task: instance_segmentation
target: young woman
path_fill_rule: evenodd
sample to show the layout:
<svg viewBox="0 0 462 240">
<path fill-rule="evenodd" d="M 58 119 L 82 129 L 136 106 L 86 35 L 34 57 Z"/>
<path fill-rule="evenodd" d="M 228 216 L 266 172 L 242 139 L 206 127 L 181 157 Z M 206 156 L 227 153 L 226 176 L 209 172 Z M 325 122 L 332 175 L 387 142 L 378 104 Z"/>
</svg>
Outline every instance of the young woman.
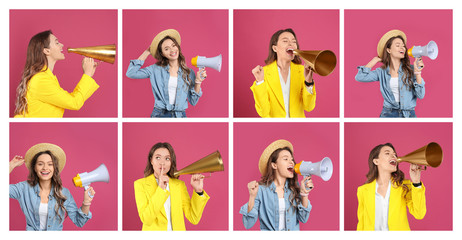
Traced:
<svg viewBox="0 0 462 240">
<path fill-rule="evenodd" d="M 285 140 L 277 140 L 269 145 L 261 155 L 259 163 L 259 169 L 262 176 L 259 182 L 253 181 L 248 184 L 249 194 L 249 201 L 241 207 L 240 212 L 243 216 L 243 222 L 246 229 L 251 228 L 259 218 L 260 222 L 260 229 L 270 231 L 285 231 L 300 230 L 299 222 L 306 223 L 308 219 L 312 207 L 308 197 L 314 186 L 310 177 L 304 177 L 299 187 L 297 175 L 294 171 L 295 162 L 293 156 L 293 147 L 291 143 Z"/>
<path fill-rule="evenodd" d="M 79 82 L 72 93 L 67 92 L 60 87 L 57 77 L 53 73 L 54 67 L 57 61 L 66 59 L 63 52 L 63 44 L 59 42 L 55 35 L 50 30 L 36 34 L 30 41 L 27 50 L 26 63 L 23 72 L 20 84 L 17 88 L 17 95 L 16 102 L 15 117 L 44 117 L 59 118 L 63 117 L 64 109 L 78 110 L 82 107 L 84 103 L 99 87 L 93 78 L 96 68 L 98 64 L 91 58 L 84 58 L 82 62 L 83 75 Z"/>
<path fill-rule="evenodd" d="M 91 186 L 85 191 L 82 205 L 79 209 L 68 189 L 63 187 L 60 174 L 64 167 L 66 160 L 65 152 L 57 145 L 46 143 L 40 143 L 32 147 L 26 152 L 25 159 L 17 155 L 10 161 L 9 168 L 10 173 L 17 167 L 25 163 L 29 171 L 28 180 L 14 184 L 10 184 L 9 189 L 10 198 L 17 199 L 26 218 L 26 230 L 45 231 L 58 230 L 62 230 L 64 221 L 67 215 L 73 221 L 76 226 L 83 227 L 88 220 L 92 217 L 90 210 L 90 206 L 93 199 L 88 194 L 95 195 L 95 192 Z"/>
<path fill-rule="evenodd" d="M 425 188 L 420 180 L 421 170 L 418 165 L 411 164 L 409 173 L 411 180 L 406 180 L 403 172 L 399 169 L 395 150 L 392 144 L 387 143 L 376 146 L 371 150 L 368 161 L 369 167 L 366 184 L 359 187 L 357 192 L 358 202 L 358 221 L 357 230 L 375 230 L 379 231 L 398 230 L 410 230 L 407 216 L 406 205 L 411 214 L 417 219 L 422 219 L 426 213 L 426 207 Z"/>
<path fill-rule="evenodd" d="M 307 65 L 303 66 L 299 57 L 294 55 L 293 50 L 300 48 L 295 34 L 292 29 L 285 29 L 275 32 L 270 40 L 268 57 L 265 61 L 266 66 L 262 67 L 259 65 L 254 68 L 252 72 L 256 80 L 251 87 L 255 101 L 255 107 L 258 114 L 262 117 L 276 117 L 280 118 L 289 117 L 305 117 L 304 111 L 311 111 L 314 109 L 316 100 L 316 93 L 312 76 L 313 72 L 311 68 Z"/>
<path fill-rule="evenodd" d="M 173 29 L 169 29 L 161 32 L 154 38 L 149 48 L 143 52 L 137 60 L 131 60 L 127 71 L 126 76 L 133 79 L 140 79 L 149 78 L 151 83 L 153 94 L 155 99 L 153 112 L 150 117 L 170 117 L 179 118 L 186 117 L 185 111 L 188 107 L 188 101 L 191 105 L 195 106 L 202 95 L 201 85 L 207 76 L 205 69 L 201 69 L 194 75 L 194 71 L 186 66 L 185 59 L 180 49 L 181 39 L 179 33 Z M 150 54 L 158 61 L 155 64 L 141 69 L 141 67 Z"/>
<path fill-rule="evenodd" d="M 396 30 L 391 30 L 382 36 L 378 44 L 377 49 L 378 56 L 374 57 L 367 65 L 358 67 L 358 72 L 355 79 L 361 82 L 367 82 L 380 81 L 380 90 L 384 99 L 382 112 L 379 117 L 416 117 L 415 110 L 417 98 L 422 99 L 425 94 L 425 83 L 422 77 L 422 70 L 424 66 L 421 58 L 416 58 L 413 65 L 411 65 L 407 51 L 406 42 L 406 36 L 402 31 Z M 383 62 L 382 66 L 372 71 L 371 68 L 375 66 L 378 62 Z"/>
<path fill-rule="evenodd" d="M 207 194 L 203 189 L 203 175 L 199 174 L 192 175 L 190 183 L 194 191 L 192 197 L 189 196 L 186 186 L 184 182 L 174 177 L 176 170 L 176 156 L 172 146 L 168 143 L 159 142 L 152 147 L 148 155 L 146 167 L 144 171 L 144 178 L 136 180 L 134 183 L 136 203 L 140 219 L 143 223 L 142 231 L 151 230 L 176 231 L 185 230 L 184 216 L 193 224 L 198 224 L 200 220 L 206 204 L 210 197 Z"/>
</svg>

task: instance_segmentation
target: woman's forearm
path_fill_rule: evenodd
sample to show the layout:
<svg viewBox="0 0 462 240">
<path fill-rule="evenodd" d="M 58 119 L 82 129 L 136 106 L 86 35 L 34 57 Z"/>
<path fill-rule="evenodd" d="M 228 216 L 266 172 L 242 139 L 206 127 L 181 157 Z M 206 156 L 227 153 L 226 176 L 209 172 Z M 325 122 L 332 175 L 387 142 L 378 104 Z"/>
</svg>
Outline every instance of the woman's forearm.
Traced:
<svg viewBox="0 0 462 240">
<path fill-rule="evenodd" d="M 139 56 L 138 60 L 140 60 L 145 61 L 150 54 L 151 53 L 147 50 L 146 50 Z"/>
</svg>

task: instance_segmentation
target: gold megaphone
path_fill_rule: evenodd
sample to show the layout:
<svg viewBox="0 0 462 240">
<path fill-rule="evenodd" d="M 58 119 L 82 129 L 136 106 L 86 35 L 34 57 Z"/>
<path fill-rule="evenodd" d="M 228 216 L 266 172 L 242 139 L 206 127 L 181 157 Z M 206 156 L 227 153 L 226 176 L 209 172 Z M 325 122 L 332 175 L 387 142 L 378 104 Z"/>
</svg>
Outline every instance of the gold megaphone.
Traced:
<svg viewBox="0 0 462 240">
<path fill-rule="evenodd" d="M 398 157 L 397 160 L 399 162 L 407 162 L 419 165 L 423 165 L 424 166 L 423 170 L 425 170 L 427 165 L 435 168 L 439 166 L 442 162 L 443 158 L 443 154 L 441 146 L 437 143 L 436 142 L 432 142 L 402 157 Z"/>
<path fill-rule="evenodd" d="M 222 159 L 220 154 L 219 151 L 217 151 L 193 163 L 178 171 L 174 173 L 174 177 L 178 177 L 179 175 L 192 174 L 210 172 L 224 171 L 224 168 Z"/>
<path fill-rule="evenodd" d="M 88 57 L 96 59 L 113 64 L 115 60 L 116 50 L 116 46 L 115 44 L 112 44 L 108 45 L 96 46 L 77 48 L 69 48 L 67 49 L 69 53 L 75 53 Z"/>
<path fill-rule="evenodd" d="M 333 52 L 329 50 L 315 51 L 304 51 L 296 49 L 297 50 L 293 50 L 294 53 L 304 59 L 307 64 L 314 70 L 314 72 L 322 76 L 327 76 L 332 73 L 333 70 L 335 69 L 337 60 L 336 61 L 336 56 Z"/>
</svg>

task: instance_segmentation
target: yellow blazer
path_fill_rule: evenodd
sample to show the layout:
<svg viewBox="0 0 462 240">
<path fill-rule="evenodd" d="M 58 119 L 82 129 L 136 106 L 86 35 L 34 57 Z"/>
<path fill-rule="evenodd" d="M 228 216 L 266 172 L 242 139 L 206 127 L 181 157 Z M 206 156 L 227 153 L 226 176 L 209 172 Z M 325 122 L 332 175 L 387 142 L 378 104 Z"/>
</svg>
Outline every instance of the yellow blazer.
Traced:
<svg viewBox="0 0 462 240">
<path fill-rule="evenodd" d="M 53 118 L 62 118 L 64 113 L 64 109 L 78 110 L 82 107 L 84 103 L 99 87 L 95 80 L 88 75 L 84 74 L 72 93 L 66 91 L 60 87 L 57 77 L 52 73 L 50 69 L 45 67 L 42 71 L 33 76 L 28 83 L 26 96 L 28 107 L 28 111 L 25 115 L 23 114 L 16 115 L 15 118 L 27 117 L 36 118 L 44 117 Z"/>
<path fill-rule="evenodd" d="M 204 209 L 207 202 L 210 198 L 204 190 L 203 196 L 193 193 L 191 200 L 190 198 L 185 183 L 181 180 L 169 178 L 169 191 L 159 188 L 153 173 L 150 176 L 136 180 L 134 183 L 135 195 L 136 203 L 140 219 L 143 222 L 142 231 L 153 230 L 167 230 L 168 221 L 164 206 L 164 204 L 170 195 L 171 205 L 171 214 L 172 228 L 174 231 L 185 230 L 184 215 L 194 225 L 198 224 L 201 218 Z"/>
<path fill-rule="evenodd" d="M 263 67 L 264 75 L 264 82 L 258 85 L 254 82 L 250 89 L 252 90 L 255 101 L 255 107 L 257 112 L 260 116 L 265 118 L 270 117 L 275 117 L 282 118 L 286 117 L 286 112 L 282 90 L 276 61 Z M 304 110 L 311 111 L 314 109 L 316 100 L 316 91 L 313 85 L 313 94 L 311 94 L 306 90 L 304 72 L 304 66 L 302 65 L 291 62 L 290 69 L 291 69 L 290 78 L 290 99 L 289 101 L 290 117 L 295 117 L 304 118 L 305 116 Z"/>
<path fill-rule="evenodd" d="M 404 180 L 403 184 L 405 184 L 411 189 L 406 196 L 403 196 L 404 190 L 402 186 L 397 187 L 392 184 L 390 191 L 389 207 L 388 214 L 388 227 L 390 231 L 397 231 L 410 230 L 409 223 L 408 224 L 406 205 L 408 208 L 410 213 L 417 219 L 423 219 L 426 213 L 426 207 L 425 188 L 423 183 L 419 189 L 413 186 L 410 180 Z M 374 180 L 373 182 L 365 184 L 359 187 L 357 191 L 358 203 L 358 213 L 357 211 L 358 218 L 357 231 L 374 231 L 375 227 L 375 203 L 376 181 Z"/>
</svg>

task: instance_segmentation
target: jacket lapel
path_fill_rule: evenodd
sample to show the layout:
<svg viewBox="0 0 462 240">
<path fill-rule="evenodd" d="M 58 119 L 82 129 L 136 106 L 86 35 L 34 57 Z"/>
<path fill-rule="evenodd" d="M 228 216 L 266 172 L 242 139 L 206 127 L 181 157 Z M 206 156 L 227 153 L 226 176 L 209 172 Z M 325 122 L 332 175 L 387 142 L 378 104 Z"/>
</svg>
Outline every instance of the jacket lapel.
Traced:
<svg viewBox="0 0 462 240">
<path fill-rule="evenodd" d="M 276 97 L 279 104 L 282 109 L 285 109 L 284 101 L 282 93 L 282 90 L 280 82 L 279 73 L 277 69 L 277 65 L 275 60 L 274 62 L 269 65 L 268 64 L 267 73 L 264 74 L 268 77 L 264 80 L 268 82 L 268 85 L 271 90 Z"/>
<path fill-rule="evenodd" d="M 149 194 L 149 196 L 152 196 L 155 192 L 157 190 L 158 186 L 157 182 L 153 174 L 146 179 L 146 188 Z M 167 217 L 164 206 L 161 209 L 161 213 L 167 222 Z"/>
</svg>

